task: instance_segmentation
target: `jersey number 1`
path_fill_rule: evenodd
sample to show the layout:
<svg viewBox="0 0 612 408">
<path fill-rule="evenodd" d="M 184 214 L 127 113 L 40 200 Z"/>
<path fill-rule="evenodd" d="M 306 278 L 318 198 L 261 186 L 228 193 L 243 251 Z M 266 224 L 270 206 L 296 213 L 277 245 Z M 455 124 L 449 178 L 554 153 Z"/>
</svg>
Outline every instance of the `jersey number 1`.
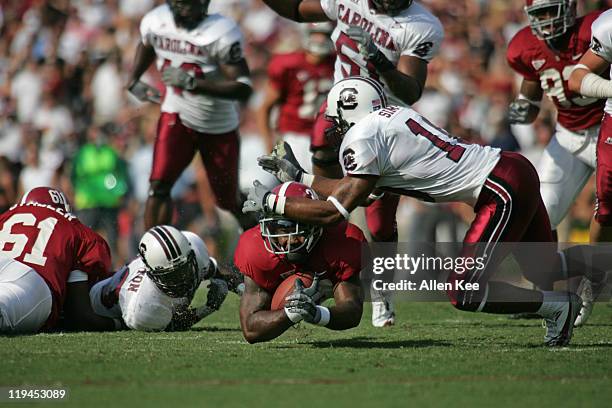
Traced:
<svg viewBox="0 0 612 408">
<path fill-rule="evenodd" d="M 409 119 L 406 124 L 412 133 L 427 138 L 434 146 L 447 153 L 447 158 L 455 162 L 459 162 L 466 149 L 460 145 L 451 143 L 442 139 L 430 131 L 426 129 L 420 124 L 413 119 Z M 440 132 L 444 133 L 442 130 L 438 129 Z"/>
<path fill-rule="evenodd" d="M 23 261 L 33 264 L 44 266 L 47 259 L 43 254 L 58 220 L 52 217 L 47 218 L 37 223 L 36 217 L 32 214 L 23 213 L 21 214 L 16 214 L 11 217 L 5 222 L 2 230 L 0 230 L 0 255 L 6 257 L 14 259 L 20 256 L 23 252 L 25 247 L 28 242 L 28 237 L 24 234 L 16 234 L 11 232 L 13 226 L 17 224 L 21 224 L 25 226 L 36 226 L 39 231 L 32 247 L 31 251 L 23 256 Z M 11 249 L 5 249 L 6 246 L 12 244 Z"/>
</svg>

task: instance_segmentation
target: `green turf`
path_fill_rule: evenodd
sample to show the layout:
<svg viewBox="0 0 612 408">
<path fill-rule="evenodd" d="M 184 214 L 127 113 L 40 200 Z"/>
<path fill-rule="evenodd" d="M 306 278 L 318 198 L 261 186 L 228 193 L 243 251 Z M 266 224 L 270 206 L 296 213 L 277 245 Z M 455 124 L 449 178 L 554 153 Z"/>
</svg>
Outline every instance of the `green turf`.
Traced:
<svg viewBox="0 0 612 408">
<path fill-rule="evenodd" d="M 552 351 L 540 346 L 543 330 L 539 320 L 510 320 L 502 317 L 461 313 L 442 303 L 404 303 L 398 305 L 398 324 L 393 328 L 373 329 L 369 324 L 369 306 L 360 327 L 350 331 L 336 332 L 307 325 L 292 329 L 277 340 L 266 344 L 250 345 L 243 341 L 237 318 L 237 299 L 231 294 L 223 310 L 191 331 L 182 333 L 113 333 L 47 334 L 17 337 L 0 337 L 0 385 L 67 386 L 71 393 L 67 401 L 56 406 L 116 406 L 143 407 L 153 406 L 258 407 L 369 407 L 478 406 L 490 407 L 517 406 L 531 407 L 588 406 L 612 407 L 612 306 L 598 305 L 590 325 L 576 332 L 572 347 Z M 20 402 L 9 406 L 27 406 Z"/>
</svg>

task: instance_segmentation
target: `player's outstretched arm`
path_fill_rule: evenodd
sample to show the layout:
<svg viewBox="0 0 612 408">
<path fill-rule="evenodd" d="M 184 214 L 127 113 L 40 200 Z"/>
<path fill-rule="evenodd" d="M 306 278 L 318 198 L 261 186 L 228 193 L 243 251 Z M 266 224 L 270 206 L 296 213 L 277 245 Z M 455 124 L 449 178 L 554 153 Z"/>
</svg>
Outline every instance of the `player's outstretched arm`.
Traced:
<svg viewBox="0 0 612 408">
<path fill-rule="evenodd" d="M 263 0 L 264 3 L 281 16 L 296 22 L 312 22 L 325 21 L 329 20 L 322 8 L 319 0 Z"/>
<path fill-rule="evenodd" d="M 612 80 L 602 78 L 600 75 L 603 72 L 610 66 L 610 62 L 590 50 L 588 50 L 582 57 L 572 73 L 568 82 L 568 85 L 571 90 L 587 97 L 606 98 L 612 97 Z"/>
<path fill-rule="evenodd" d="M 539 114 L 540 108 L 540 102 L 544 94 L 539 81 L 532 81 L 525 79 L 523 79 L 518 97 L 509 105 L 508 114 L 508 119 L 511 124 L 528 124 L 533 122 Z"/>
<path fill-rule="evenodd" d="M 326 327 L 333 330 L 346 330 L 358 326 L 362 317 L 363 307 L 363 295 L 360 282 L 357 276 L 353 276 L 348 280 L 337 284 L 334 290 L 334 297 L 335 305 L 330 308 L 330 320 Z"/>
<path fill-rule="evenodd" d="M 134 84 L 139 81 L 141 77 L 147 70 L 154 61 L 156 56 L 153 46 L 142 44 L 144 43 L 140 42 L 137 47 L 134 59 L 132 70 L 130 74 L 127 87 L 128 89 Z"/>
<path fill-rule="evenodd" d="M 423 91 L 427 77 L 427 62 L 417 57 L 409 56 L 402 56 L 399 61 L 397 67 L 388 69 L 378 68 L 380 73 L 387 83 L 393 94 L 396 95 L 404 102 L 411 105 L 419 100 Z"/>
<path fill-rule="evenodd" d="M 81 331 L 108 331 L 117 330 L 122 328 L 121 322 L 117 319 L 112 319 L 98 315 L 93 311 L 90 299 L 88 281 L 81 281 L 77 282 L 67 283 L 66 298 L 64 305 L 64 311 L 66 319 L 66 327 L 68 330 Z"/>
<path fill-rule="evenodd" d="M 240 309 L 240 322 L 244 338 L 251 344 L 259 342 L 269 341 L 279 336 L 293 325 L 284 310 L 270 310 L 272 296 L 259 286 L 250 278 L 245 275 L 245 291 L 241 298 Z"/>
</svg>

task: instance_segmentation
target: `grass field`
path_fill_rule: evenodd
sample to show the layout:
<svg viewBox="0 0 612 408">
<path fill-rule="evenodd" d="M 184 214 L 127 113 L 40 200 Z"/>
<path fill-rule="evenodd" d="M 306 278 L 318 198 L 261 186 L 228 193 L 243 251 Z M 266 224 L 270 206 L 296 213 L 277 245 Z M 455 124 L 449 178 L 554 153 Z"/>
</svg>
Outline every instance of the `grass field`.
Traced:
<svg viewBox="0 0 612 408">
<path fill-rule="evenodd" d="M 590 326 L 577 330 L 571 347 L 554 351 L 540 346 L 543 332 L 540 320 L 510 320 L 502 317 L 461 313 L 442 303 L 405 303 L 398 305 L 398 324 L 393 328 L 373 329 L 369 323 L 369 305 L 359 328 L 350 331 L 335 332 L 306 325 L 291 330 L 277 340 L 266 344 L 249 345 L 242 338 L 237 318 L 237 297 L 231 294 L 224 308 L 188 333 L 111 333 L 47 334 L 17 337 L 0 337 L 0 385 L 26 385 L 47 387 L 67 387 L 70 393 L 68 401 L 55 403 L 62 406 L 126 406 L 133 407 L 166 406 L 173 408 L 185 406 L 223 407 L 351 407 L 496 406 L 552 407 L 569 406 L 612 406 L 612 307 L 604 304 L 597 307 Z M 26 403 L 8 403 L 7 406 L 26 406 Z"/>
</svg>

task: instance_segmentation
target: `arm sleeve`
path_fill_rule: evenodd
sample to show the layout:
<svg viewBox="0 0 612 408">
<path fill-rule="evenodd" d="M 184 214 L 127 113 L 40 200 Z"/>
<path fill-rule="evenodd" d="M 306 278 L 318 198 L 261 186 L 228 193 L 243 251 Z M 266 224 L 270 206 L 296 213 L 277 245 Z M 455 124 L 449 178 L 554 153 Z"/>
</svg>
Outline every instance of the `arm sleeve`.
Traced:
<svg viewBox="0 0 612 408">
<path fill-rule="evenodd" d="M 151 41 L 150 36 L 152 19 L 150 14 L 148 14 L 141 20 L 140 27 L 140 31 L 141 41 L 143 45 L 147 46 L 151 45 Z"/>
<path fill-rule="evenodd" d="M 77 255 L 78 257 L 75 268 L 87 274 L 90 282 L 96 282 L 112 275 L 111 266 L 111 258 L 109 246 L 101 236 L 83 226 L 82 235 L 82 242 Z"/>
<path fill-rule="evenodd" d="M 536 72 L 532 69 L 530 65 L 523 60 L 523 47 L 519 38 L 515 37 L 510 43 L 508 47 L 506 55 L 507 61 L 509 65 L 514 71 L 523 76 L 525 80 L 532 81 L 538 81 L 539 77 Z"/>
<path fill-rule="evenodd" d="M 321 0 L 320 2 L 323 10 L 327 16 L 327 17 L 333 21 L 337 20 L 337 16 L 336 12 L 337 8 L 337 0 Z"/>
<path fill-rule="evenodd" d="M 372 139 L 359 139 L 347 144 L 342 151 L 340 159 L 344 174 L 363 175 L 374 175 L 379 176 L 381 172 L 380 170 L 378 158 L 373 143 L 374 143 Z"/>
<path fill-rule="evenodd" d="M 592 27 L 591 41 L 590 48 L 592 52 L 601 57 L 607 61 L 612 63 L 612 12 L 608 11 L 601 15 L 593 22 Z"/>
<path fill-rule="evenodd" d="M 211 49 L 211 54 L 219 64 L 232 64 L 236 63 L 244 58 L 243 47 L 244 39 L 239 27 L 231 20 L 228 19 L 222 24 L 226 27 L 221 27 L 221 29 L 225 28 L 227 32 L 221 36 L 213 45 Z"/>
<path fill-rule="evenodd" d="M 437 20 L 434 22 L 416 22 L 407 27 L 404 33 L 403 44 L 401 51 L 401 56 L 414 56 L 429 62 L 437 55 L 444 37 L 444 32 L 441 23 Z"/>
</svg>

